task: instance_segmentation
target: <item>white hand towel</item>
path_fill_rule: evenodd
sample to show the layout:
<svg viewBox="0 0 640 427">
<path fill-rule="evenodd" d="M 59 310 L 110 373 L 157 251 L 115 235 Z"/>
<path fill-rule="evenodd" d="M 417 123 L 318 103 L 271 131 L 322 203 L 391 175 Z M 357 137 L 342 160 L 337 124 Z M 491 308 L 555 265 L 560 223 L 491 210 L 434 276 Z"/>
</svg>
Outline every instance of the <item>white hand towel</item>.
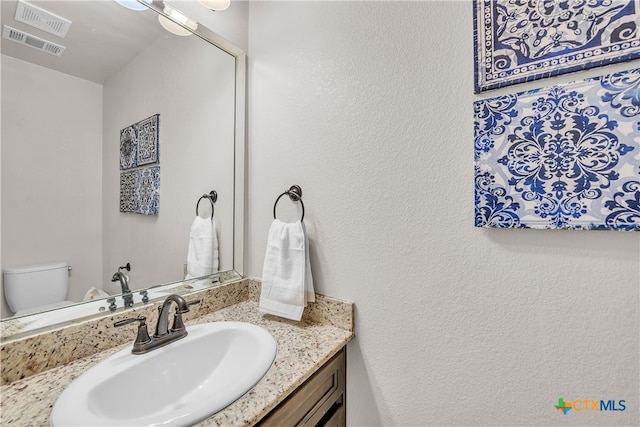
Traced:
<svg viewBox="0 0 640 427">
<path fill-rule="evenodd" d="M 270 228 L 263 270 L 260 303 L 260 312 L 300 321 L 307 301 L 314 301 L 314 294 L 311 270 L 308 255 L 308 240 L 304 226 L 300 221 L 293 223 L 286 223 L 275 219 Z"/>
<path fill-rule="evenodd" d="M 302 223 L 302 228 L 304 233 L 305 245 L 305 304 L 308 302 L 315 302 L 315 292 L 313 284 L 313 280 L 311 270 L 309 248 L 309 244 L 308 237 L 304 223 Z"/>
<path fill-rule="evenodd" d="M 91 287 L 85 294 L 82 301 L 90 301 L 98 299 L 107 298 L 110 296 L 109 294 L 100 289 L 94 288 L 96 287 Z"/>
<path fill-rule="evenodd" d="M 218 271 L 219 259 L 217 235 L 215 220 L 212 218 L 202 218 L 197 215 L 191 227 L 187 258 L 187 274 L 185 278 L 189 279 L 211 274 Z"/>
</svg>

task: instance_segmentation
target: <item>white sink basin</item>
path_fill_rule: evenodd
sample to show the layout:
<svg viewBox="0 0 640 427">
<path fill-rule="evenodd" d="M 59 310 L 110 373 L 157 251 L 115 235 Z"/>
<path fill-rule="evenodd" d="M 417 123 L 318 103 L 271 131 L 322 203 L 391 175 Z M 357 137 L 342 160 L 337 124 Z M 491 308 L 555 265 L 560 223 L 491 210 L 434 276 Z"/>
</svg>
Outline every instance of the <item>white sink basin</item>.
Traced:
<svg viewBox="0 0 640 427">
<path fill-rule="evenodd" d="M 66 388 L 55 403 L 50 419 L 52 426 L 106 426 L 191 425 L 207 418 L 235 401 L 257 384 L 271 366 L 276 355 L 276 341 L 269 332 L 259 326 L 240 322 L 215 322 L 187 327 L 188 335 L 184 338 L 142 355 L 133 355 L 129 346 L 86 371 Z"/>
</svg>

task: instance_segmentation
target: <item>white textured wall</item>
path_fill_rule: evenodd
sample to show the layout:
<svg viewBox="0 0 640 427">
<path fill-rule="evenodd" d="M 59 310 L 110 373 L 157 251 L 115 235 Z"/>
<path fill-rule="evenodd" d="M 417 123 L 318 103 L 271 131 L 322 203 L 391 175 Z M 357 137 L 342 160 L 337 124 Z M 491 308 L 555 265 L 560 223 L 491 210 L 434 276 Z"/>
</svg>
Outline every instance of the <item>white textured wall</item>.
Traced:
<svg viewBox="0 0 640 427">
<path fill-rule="evenodd" d="M 348 425 L 638 425 L 640 234 L 626 232 L 491 230 L 473 228 L 473 43 L 471 2 L 259 2 L 249 4 L 249 102 L 247 276 L 261 277 L 264 251 L 274 198 L 295 182 L 303 187 L 316 291 L 355 301 L 357 338 L 348 346 Z M 626 412 L 561 414 L 552 407 L 559 399 L 626 399 Z M 518 88 L 536 87 L 550 83 L 550 79 Z M 640 65 L 637 61 L 608 70 Z M 554 81 L 575 80 L 575 74 Z M 601 74 L 602 69 L 578 76 Z M 289 205 L 281 201 L 284 216 Z"/>
<path fill-rule="evenodd" d="M 68 298 L 80 302 L 90 286 L 101 286 L 101 244 L 102 201 L 101 197 L 102 87 L 103 86 L 2 55 L 2 240 L 2 267 L 50 262 L 67 261 L 73 267 Z"/>
</svg>

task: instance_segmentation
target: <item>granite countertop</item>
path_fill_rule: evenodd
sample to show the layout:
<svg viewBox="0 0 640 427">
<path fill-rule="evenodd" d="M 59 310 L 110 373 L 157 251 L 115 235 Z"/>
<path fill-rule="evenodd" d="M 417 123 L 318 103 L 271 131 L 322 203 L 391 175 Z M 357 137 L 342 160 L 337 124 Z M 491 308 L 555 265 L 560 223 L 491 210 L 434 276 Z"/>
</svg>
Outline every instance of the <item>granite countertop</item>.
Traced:
<svg viewBox="0 0 640 427">
<path fill-rule="evenodd" d="M 243 321 L 261 326 L 270 331 L 276 340 L 278 345 L 275 361 L 261 381 L 242 397 L 228 407 L 196 425 L 201 426 L 246 426 L 255 424 L 285 398 L 350 341 L 353 336 L 352 319 L 348 319 L 349 327 L 343 327 L 341 321 L 331 322 L 331 305 L 339 301 L 328 298 L 329 304 L 323 304 L 323 296 L 312 310 L 325 311 L 324 318 L 329 318 L 328 322 L 320 321 L 314 316 L 305 316 L 302 322 L 294 322 L 259 313 L 258 304 L 255 300 L 250 299 L 202 316 L 187 322 L 187 326 L 200 323 L 219 321 Z M 60 394 L 70 383 L 87 369 L 118 351 L 132 344 L 124 344 L 11 383 L 1 387 L 0 425 L 49 425 L 49 417 L 54 404 Z M 131 340 L 135 338 L 132 333 Z"/>
</svg>

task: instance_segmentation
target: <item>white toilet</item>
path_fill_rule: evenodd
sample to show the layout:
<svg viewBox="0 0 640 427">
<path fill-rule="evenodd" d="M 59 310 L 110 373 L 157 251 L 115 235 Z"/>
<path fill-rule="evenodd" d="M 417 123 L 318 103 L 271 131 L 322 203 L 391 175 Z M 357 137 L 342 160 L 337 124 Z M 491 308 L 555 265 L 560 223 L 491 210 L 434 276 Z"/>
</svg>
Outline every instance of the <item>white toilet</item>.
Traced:
<svg viewBox="0 0 640 427">
<path fill-rule="evenodd" d="M 5 268 L 3 286 L 5 298 L 11 310 L 18 316 L 68 305 L 74 302 L 66 301 L 69 281 L 69 272 L 68 263 L 64 262 L 21 266 Z"/>
</svg>

